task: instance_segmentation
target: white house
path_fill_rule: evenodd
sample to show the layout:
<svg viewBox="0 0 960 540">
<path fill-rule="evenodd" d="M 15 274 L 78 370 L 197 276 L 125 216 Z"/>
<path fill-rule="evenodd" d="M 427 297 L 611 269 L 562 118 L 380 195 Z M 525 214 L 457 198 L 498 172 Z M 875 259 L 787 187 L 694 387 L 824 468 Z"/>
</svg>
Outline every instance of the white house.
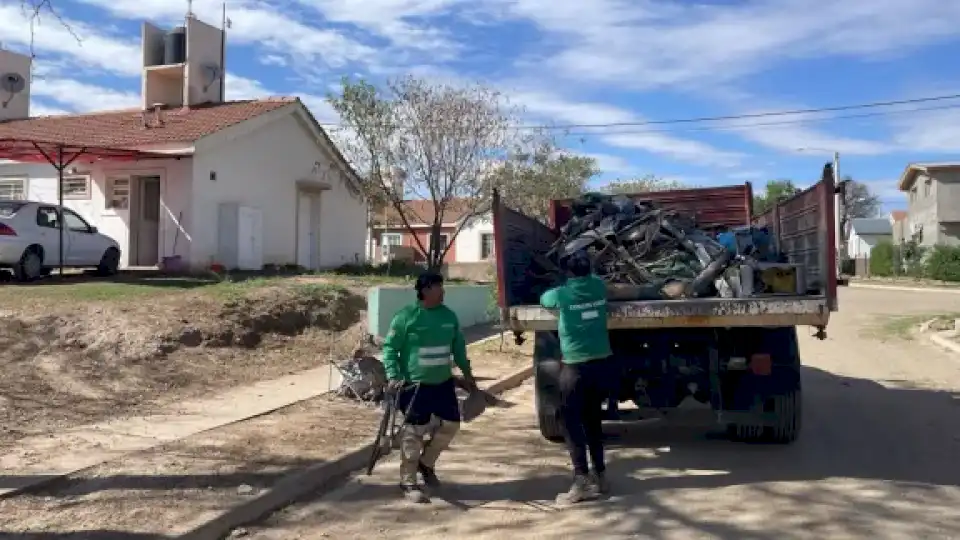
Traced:
<svg viewBox="0 0 960 540">
<path fill-rule="evenodd" d="M 880 219 L 861 218 L 849 220 L 847 248 L 849 258 L 858 258 L 869 257 L 871 250 L 882 240 L 892 240 L 893 228 L 889 219 Z"/>
<path fill-rule="evenodd" d="M 419 249 L 421 245 L 428 250 L 431 236 L 431 223 L 435 214 L 434 204 L 432 200 L 409 200 L 403 202 L 405 209 L 404 213 L 410 228 L 403 222 L 394 208 L 386 208 L 382 215 L 373 216 L 374 225 L 371 231 L 369 251 L 374 254 L 374 262 L 384 261 L 388 250 L 382 249 L 386 246 L 395 245 L 413 248 L 416 260 L 421 261 L 425 258 Z M 450 202 L 445 210 L 440 232 L 440 241 L 444 246 L 452 240 L 454 244 L 448 249 L 444 259 L 445 263 L 464 262 L 482 262 L 493 258 L 493 226 L 491 214 L 468 218 L 469 206 L 464 200 L 455 199 Z"/>
<path fill-rule="evenodd" d="M 358 177 L 306 107 L 297 97 L 225 102 L 222 81 L 221 30 L 189 17 L 184 27 L 170 34 L 182 33 L 182 49 L 163 47 L 165 32 L 149 24 L 143 24 L 142 109 L 29 118 L 29 57 L 0 50 L 0 82 L 13 72 L 27 81 L 0 111 L 0 158 L 17 159 L 8 149 L 35 146 L 100 149 L 78 157 L 64 172 L 64 203 L 122 246 L 121 267 L 154 267 L 168 256 L 177 255 L 193 269 L 207 268 L 214 263 L 231 268 L 258 270 L 265 265 L 298 265 L 316 270 L 362 259 L 366 237 L 366 204 L 358 188 Z M 0 198 L 22 198 L 54 203 L 58 200 L 57 170 L 49 164 L 30 164 L 21 156 L 20 162 L 0 162 Z M 151 152 L 150 159 L 112 159 L 104 149 Z"/>
</svg>

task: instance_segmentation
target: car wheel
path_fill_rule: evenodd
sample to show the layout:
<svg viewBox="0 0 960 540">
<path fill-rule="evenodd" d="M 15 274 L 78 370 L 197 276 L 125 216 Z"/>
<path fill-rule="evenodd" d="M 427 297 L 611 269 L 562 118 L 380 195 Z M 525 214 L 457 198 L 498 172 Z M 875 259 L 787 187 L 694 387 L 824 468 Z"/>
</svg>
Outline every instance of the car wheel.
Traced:
<svg viewBox="0 0 960 540">
<path fill-rule="evenodd" d="M 112 247 L 105 251 L 97 268 L 97 273 L 102 276 L 112 276 L 117 274 L 120 260 L 120 251 Z"/>
<path fill-rule="evenodd" d="M 19 262 L 14 269 L 15 276 L 19 281 L 26 282 L 35 280 L 41 277 L 43 270 L 43 260 L 40 252 L 35 247 L 31 246 L 23 254 Z"/>
</svg>

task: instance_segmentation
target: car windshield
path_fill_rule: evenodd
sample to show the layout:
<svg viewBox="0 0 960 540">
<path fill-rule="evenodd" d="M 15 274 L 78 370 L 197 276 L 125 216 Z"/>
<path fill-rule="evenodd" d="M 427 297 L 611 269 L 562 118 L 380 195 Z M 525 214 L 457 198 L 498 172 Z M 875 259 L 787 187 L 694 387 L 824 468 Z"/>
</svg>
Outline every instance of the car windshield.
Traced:
<svg viewBox="0 0 960 540">
<path fill-rule="evenodd" d="M 26 205 L 26 202 L 14 201 L 0 201 L 0 218 L 9 218 L 15 216 L 18 211 Z"/>
</svg>

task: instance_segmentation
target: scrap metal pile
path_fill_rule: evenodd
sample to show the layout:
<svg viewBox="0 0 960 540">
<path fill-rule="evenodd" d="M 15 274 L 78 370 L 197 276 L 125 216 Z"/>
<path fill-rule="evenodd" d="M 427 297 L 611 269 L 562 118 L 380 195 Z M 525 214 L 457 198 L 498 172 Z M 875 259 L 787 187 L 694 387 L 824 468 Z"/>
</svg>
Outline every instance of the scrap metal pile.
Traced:
<svg viewBox="0 0 960 540">
<path fill-rule="evenodd" d="M 739 264 L 748 261 L 770 261 L 778 259 L 770 250 L 769 238 L 763 230 L 748 228 L 717 238 L 697 228 L 694 218 L 661 208 L 648 201 L 636 202 L 625 196 L 612 196 L 590 193 L 573 202 L 571 219 L 562 227 L 559 237 L 541 264 L 558 276 L 566 261 L 577 252 L 585 252 L 590 259 L 595 273 L 607 282 L 611 300 L 646 300 L 712 296 L 731 297 L 743 296 L 738 275 Z"/>
</svg>

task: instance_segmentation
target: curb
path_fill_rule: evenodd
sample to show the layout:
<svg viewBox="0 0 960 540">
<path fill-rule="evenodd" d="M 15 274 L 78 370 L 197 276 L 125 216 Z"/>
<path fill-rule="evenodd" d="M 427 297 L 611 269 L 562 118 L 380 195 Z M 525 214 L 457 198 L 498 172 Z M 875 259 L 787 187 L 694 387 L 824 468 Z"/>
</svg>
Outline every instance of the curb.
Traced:
<svg viewBox="0 0 960 540">
<path fill-rule="evenodd" d="M 932 333 L 927 336 L 933 343 L 952 352 L 956 354 L 960 354 L 960 344 L 952 341 L 936 333 Z"/>
<path fill-rule="evenodd" d="M 858 283 L 851 281 L 848 285 L 849 288 L 898 291 L 913 292 L 926 292 L 939 293 L 960 294 L 960 288 L 936 287 L 914 287 L 891 285 L 893 286 Z"/>
<path fill-rule="evenodd" d="M 275 485 L 261 495 L 228 510 L 219 516 L 176 538 L 180 540 L 219 540 L 228 536 L 234 529 L 250 523 L 255 522 L 311 493 L 329 488 L 355 471 L 364 468 L 373 448 L 373 443 L 365 443 L 333 461 L 314 465 L 300 471 L 293 472 L 285 476 Z M 484 389 L 487 393 L 500 394 L 518 386 L 533 375 L 533 367 L 529 366 L 499 379 Z"/>
</svg>

